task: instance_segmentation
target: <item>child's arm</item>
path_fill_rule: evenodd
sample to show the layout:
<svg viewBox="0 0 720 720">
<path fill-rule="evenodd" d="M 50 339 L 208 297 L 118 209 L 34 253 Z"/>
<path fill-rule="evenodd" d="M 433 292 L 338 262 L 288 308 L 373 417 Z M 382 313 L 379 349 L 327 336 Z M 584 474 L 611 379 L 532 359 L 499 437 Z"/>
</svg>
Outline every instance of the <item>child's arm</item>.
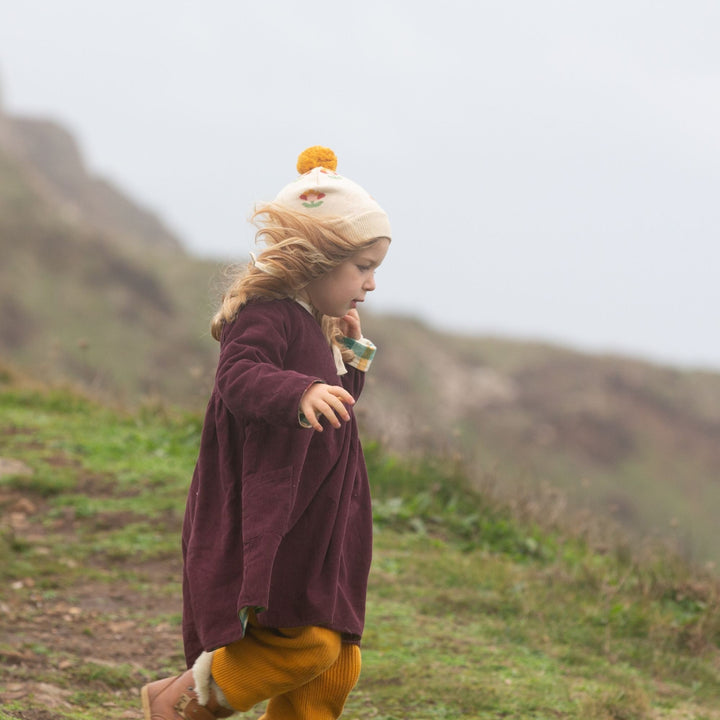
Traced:
<svg viewBox="0 0 720 720">
<path fill-rule="evenodd" d="M 360 318 L 357 310 L 352 309 L 341 319 L 340 328 L 344 335 L 343 344 L 354 353 L 354 359 L 345 362 L 349 373 L 341 376 L 341 381 L 344 387 L 357 399 L 362 391 L 364 384 L 365 374 L 369 368 L 375 354 L 376 348 L 372 342 L 362 336 Z"/>
<path fill-rule="evenodd" d="M 266 304 L 259 304 L 242 309 L 231 327 L 221 349 L 216 378 L 217 389 L 227 409 L 234 415 L 287 426 L 297 426 L 300 400 L 307 388 L 321 379 L 284 368 L 284 359 L 288 350 L 289 336 L 286 318 L 279 308 Z"/>
</svg>

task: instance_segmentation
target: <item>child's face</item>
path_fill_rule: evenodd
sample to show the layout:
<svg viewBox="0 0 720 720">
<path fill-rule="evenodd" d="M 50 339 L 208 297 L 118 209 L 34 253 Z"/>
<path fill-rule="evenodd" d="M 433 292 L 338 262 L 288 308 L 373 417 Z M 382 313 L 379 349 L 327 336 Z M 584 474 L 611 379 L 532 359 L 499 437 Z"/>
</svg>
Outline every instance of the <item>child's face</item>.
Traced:
<svg viewBox="0 0 720 720">
<path fill-rule="evenodd" d="M 376 286 L 374 275 L 375 271 L 383 261 L 390 245 L 389 238 L 380 238 L 373 244 L 355 254 L 325 275 L 310 282 L 306 287 L 306 291 L 312 305 L 323 314 L 333 317 L 342 317 L 364 300 L 367 293 L 373 291 Z"/>
</svg>

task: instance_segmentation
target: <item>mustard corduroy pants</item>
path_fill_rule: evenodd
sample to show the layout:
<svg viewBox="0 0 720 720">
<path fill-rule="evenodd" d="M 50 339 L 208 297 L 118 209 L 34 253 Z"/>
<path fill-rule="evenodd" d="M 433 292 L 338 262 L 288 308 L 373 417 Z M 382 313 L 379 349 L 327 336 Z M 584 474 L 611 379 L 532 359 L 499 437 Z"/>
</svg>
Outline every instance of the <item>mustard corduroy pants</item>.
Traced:
<svg viewBox="0 0 720 720">
<path fill-rule="evenodd" d="M 340 633 L 324 628 L 312 626 L 307 627 L 274 629 L 261 627 L 251 614 L 245 638 L 213 652 L 211 675 L 233 708 L 241 711 L 248 710 L 258 703 L 270 699 L 261 720 L 336 720 L 341 715 L 347 696 L 355 685 L 360 674 L 361 658 L 359 646 L 341 643 Z"/>
</svg>

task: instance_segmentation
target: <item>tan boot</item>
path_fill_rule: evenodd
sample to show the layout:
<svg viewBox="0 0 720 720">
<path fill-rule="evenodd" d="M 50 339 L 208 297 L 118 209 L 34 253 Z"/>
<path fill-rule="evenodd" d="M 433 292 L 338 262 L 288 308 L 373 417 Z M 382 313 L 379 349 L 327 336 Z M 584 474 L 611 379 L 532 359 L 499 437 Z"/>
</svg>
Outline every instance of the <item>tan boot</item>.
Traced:
<svg viewBox="0 0 720 720">
<path fill-rule="evenodd" d="M 195 687 L 195 679 L 192 668 L 179 676 L 156 681 L 143 687 L 141 693 L 144 716 L 145 720 L 214 720 L 218 718 L 227 718 L 233 715 L 236 711 L 221 706 L 215 697 L 215 693 L 206 689 L 207 698 L 205 704 L 200 704 Z"/>
</svg>

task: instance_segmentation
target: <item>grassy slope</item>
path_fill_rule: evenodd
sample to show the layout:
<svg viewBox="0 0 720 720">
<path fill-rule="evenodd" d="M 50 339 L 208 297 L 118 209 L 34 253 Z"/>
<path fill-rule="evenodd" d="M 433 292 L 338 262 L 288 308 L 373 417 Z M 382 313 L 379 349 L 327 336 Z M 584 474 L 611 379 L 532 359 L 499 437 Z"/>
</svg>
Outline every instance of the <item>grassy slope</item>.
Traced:
<svg viewBox="0 0 720 720">
<path fill-rule="evenodd" d="M 457 451 L 466 459 L 479 483 L 493 484 L 498 492 L 516 496 L 523 486 L 535 494 L 544 486 L 559 489 L 573 512 L 581 508 L 604 517 L 612 516 L 637 538 L 648 535 L 673 536 L 684 551 L 700 562 L 713 561 L 720 568 L 720 548 L 716 541 L 717 515 L 720 508 L 720 373 L 680 371 L 626 358 L 586 355 L 558 347 L 493 338 L 461 337 L 435 331 L 409 319 L 370 318 L 368 333 L 381 347 L 367 395 L 369 426 L 390 437 L 420 438 L 422 446 Z"/>
<path fill-rule="evenodd" d="M 636 561 L 622 548 L 601 555 L 590 553 L 581 541 L 519 523 L 506 509 L 467 488 L 461 473 L 440 462 L 424 461 L 411 466 L 370 446 L 367 453 L 375 495 L 376 540 L 362 678 L 346 709 L 347 718 L 618 718 L 720 718 L 720 612 L 717 584 L 668 557 L 651 555 Z M 146 407 L 133 414 L 120 414 L 67 392 L 34 389 L 0 372 L 0 458 L 24 463 L 0 478 L 0 682 L 0 719 L 96 718 L 127 718 L 138 717 L 137 686 L 180 667 L 178 535 L 186 489 L 198 444 L 199 417 Z"/>
<path fill-rule="evenodd" d="M 364 399 L 372 435 L 386 438 L 403 452 L 419 448 L 460 452 L 475 478 L 514 498 L 521 488 L 558 487 L 574 511 L 580 506 L 602 517 L 611 515 L 638 535 L 672 535 L 690 556 L 720 566 L 720 548 L 715 537 L 720 503 L 720 374 L 684 373 L 624 359 L 587 356 L 547 345 L 457 336 L 437 332 L 410 318 L 366 317 L 366 331 L 381 347 Z M 113 400 L 132 404 L 152 395 L 197 410 L 204 405 L 215 364 L 217 345 L 209 336 L 208 325 L 220 284 L 217 264 L 194 259 L 152 235 L 143 242 L 131 230 L 141 230 L 143 211 L 132 212 L 127 198 L 114 208 L 129 207 L 125 222 L 115 212 L 84 215 L 78 209 L 88 206 L 98 186 L 77 159 L 69 161 L 72 177 L 61 183 L 56 174 L 73 154 L 65 142 L 48 156 L 61 167 L 47 167 L 39 156 L 32 168 L 0 152 L 0 355 L 49 379 L 70 379 Z M 42 189 L 59 183 L 73 202 L 69 205 Z"/>
</svg>

